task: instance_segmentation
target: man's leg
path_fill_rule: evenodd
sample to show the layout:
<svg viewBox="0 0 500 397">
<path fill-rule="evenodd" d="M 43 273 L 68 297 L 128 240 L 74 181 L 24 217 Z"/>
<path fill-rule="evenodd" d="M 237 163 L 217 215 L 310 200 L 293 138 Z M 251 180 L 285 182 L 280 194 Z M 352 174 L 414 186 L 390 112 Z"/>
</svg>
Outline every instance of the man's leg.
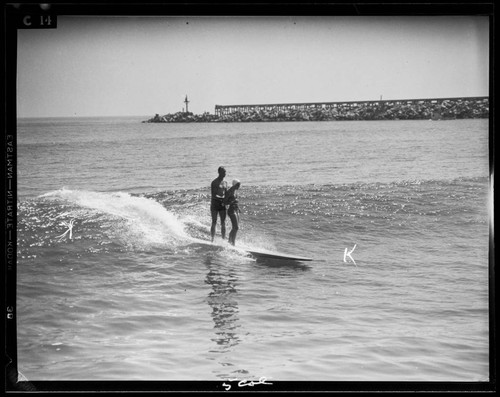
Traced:
<svg viewBox="0 0 500 397">
<path fill-rule="evenodd" d="M 211 237 L 212 243 L 214 240 L 216 231 L 217 217 L 217 211 L 211 210 L 212 223 L 211 226 Z"/>
<path fill-rule="evenodd" d="M 226 210 L 224 209 L 223 211 L 219 211 L 220 216 L 221 220 L 221 231 L 222 239 L 225 239 L 226 231 L 225 221 L 226 219 Z"/>
</svg>

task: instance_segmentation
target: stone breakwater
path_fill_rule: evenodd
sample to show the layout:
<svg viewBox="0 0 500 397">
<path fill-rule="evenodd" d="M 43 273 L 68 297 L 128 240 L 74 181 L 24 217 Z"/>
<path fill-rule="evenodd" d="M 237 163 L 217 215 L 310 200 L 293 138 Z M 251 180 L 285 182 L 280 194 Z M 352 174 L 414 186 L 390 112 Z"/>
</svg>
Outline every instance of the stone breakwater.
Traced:
<svg viewBox="0 0 500 397">
<path fill-rule="evenodd" d="M 462 99 L 425 100 L 391 101 L 349 102 L 343 103 L 271 105 L 250 105 L 216 106 L 216 114 L 204 113 L 200 115 L 196 115 L 190 112 L 180 112 L 161 116 L 157 114 L 152 118 L 142 122 L 149 123 L 202 122 L 263 122 L 286 121 L 329 121 L 352 120 L 391 120 L 452 119 L 489 118 L 489 98 L 464 98 Z"/>
<path fill-rule="evenodd" d="M 142 122 L 145 123 L 164 123 L 187 122 L 213 122 L 220 121 L 218 116 L 206 112 L 200 115 L 196 115 L 190 112 L 178 112 L 174 114 L 168 114 L 161 116 L 157 114 L 152 118 Z"/>
</svg>

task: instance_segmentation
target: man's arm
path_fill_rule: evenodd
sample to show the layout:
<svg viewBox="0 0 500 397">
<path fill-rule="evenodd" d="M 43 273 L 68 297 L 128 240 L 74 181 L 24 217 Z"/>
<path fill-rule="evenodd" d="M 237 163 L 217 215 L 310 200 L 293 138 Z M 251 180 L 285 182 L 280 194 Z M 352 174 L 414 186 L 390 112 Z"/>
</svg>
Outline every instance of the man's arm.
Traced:
<svg viewBox="0 0 500 397">
<path fill-rule="evenodd" d="M 211 184 L 211 197 L 212 199 L 217 197 L 218 185 L 216 180 L 213 180 Z"/>
</svg>

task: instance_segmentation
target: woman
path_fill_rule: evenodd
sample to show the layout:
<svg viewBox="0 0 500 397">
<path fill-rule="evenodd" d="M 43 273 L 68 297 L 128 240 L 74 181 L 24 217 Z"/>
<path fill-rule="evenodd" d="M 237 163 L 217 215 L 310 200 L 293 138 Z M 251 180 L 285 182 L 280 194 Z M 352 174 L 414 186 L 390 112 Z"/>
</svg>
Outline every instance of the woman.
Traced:
<svg viewBox="0 0 500 397">
<path fill-rule="evenodd" d="M 236 192 L 240 187 L 241 184 L 239 180 L 235 179 L 232 183 L 232 187 L 226 191 L 225 199 L 224 200 L 224 204 L 229 206 L 227 212 L 227 213 L 231 220 L 232 228 L 229 234 L 229 238 L 228 240 L 230 244 L 235 245 L 235 241 L 237 232 L 239 228 L 239 214 L 238 201 L 237 197 Z"/>
</svg>

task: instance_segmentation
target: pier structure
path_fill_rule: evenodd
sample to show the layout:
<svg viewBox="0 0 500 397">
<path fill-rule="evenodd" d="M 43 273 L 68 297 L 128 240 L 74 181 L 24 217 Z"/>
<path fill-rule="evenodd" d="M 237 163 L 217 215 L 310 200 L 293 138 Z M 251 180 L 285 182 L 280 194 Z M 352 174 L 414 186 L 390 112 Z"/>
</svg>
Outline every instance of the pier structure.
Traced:
<svg viewBox="0 0 500 397">
<path fill-rule="evenodd" d="M 189 99 L 185 97 L 186 111 L 161 116 L 157 114 L 146 122 L 252 122 L 307 121 L 372 120 L 413 120 L 466 119 L 489 118 L 489 97 L 464 97 L 417 99 L 407 99 L 360 101 L 297 103 L 262 104 L 246 105 L 215 105 L 215 114 L 205 113 L 201 115 L 195 115 L 189 112 L 188 107 Z"/>
<path fill-rule="evenodd" d="M 278 113 L 282 112 L 299 111 L 331 110 L 343 113 L 352 111 L 360 108 L 368 110 L 370 109 L 377 110 L 403 106 L 422 106 L 434 108 L 439 112 L 439 108 L 444 105 L 455 104 L 488 104 L 489 97 L 452 97 L 450 98 L 411 99 L 378 100 L 366 101 L 319 102 L 303 103 L 254 104 L 250 105 L 215 105 L 215 115 L 219 117 L 227 116 L 235 113 L 266 112 Z"/>
</svg>

